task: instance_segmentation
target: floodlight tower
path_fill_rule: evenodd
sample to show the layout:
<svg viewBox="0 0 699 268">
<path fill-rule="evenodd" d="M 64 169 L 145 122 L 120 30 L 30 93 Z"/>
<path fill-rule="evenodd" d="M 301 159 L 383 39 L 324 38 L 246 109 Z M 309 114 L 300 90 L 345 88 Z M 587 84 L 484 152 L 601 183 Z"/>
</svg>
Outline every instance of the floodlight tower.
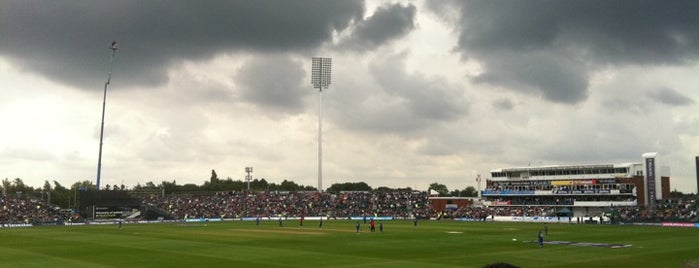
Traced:
<svg viewBox="0 0 699 268">
<path fill-rule="evenodd" d="M 115 57 L 115 53 L 117 49 L 117 41 L 112 41 L 109 47 L 111 53 L 108 70 L 107 80 L 104 85 L 103 105 L 101 121 L 100 139 L 99 148 L 98 163 L 97 170 L 96 187 L 99 192 L 100 188 L 101 168 L 102 151 L 103 141 L 104 123 L 106 103 L 106 97 L 108 85 L 110 84 L 112 69 L 112 64 Z"/>
<path fill-rule="evenodd" d="M 322 92 L 323 88 L 327 89 L 331 82 L 331 71 L 332 59 L 330 58 L 312 57 L 312 85 L 319 90 L 319 106 L 318 127 L 318 191 L 323 192 L 322 183 Z"/>
<path fill-rule="evenodd" d="M 253 167 L 245 167 L 245 172 L 248 174 L 245 177 L 246 182 L 247 180 L 247 190 L 250 191 L 250 182 L 252 179 L 251 173 L 253 172 Z"/>
</svg>

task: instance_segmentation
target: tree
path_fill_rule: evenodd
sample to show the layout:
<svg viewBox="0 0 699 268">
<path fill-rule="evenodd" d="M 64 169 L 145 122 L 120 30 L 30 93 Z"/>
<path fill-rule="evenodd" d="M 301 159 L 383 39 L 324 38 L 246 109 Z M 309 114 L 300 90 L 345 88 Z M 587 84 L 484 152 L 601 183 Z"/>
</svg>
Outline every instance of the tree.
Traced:
<svg viewBox="0 0 699 268">
<path fill-rule="evenodd" d="M 165 194 L 171 194 L 177 191 L 179 187 L 177 185 L 175 180 L 171 181 L 173 182 L 162 181 L 161 183 L 161 187 L 163 187 Z"/>
<path fill-rule="evenodd" d="M 51 203 L 57 206 L 64 208 L 69 208 L 75 204 L 75 196 L 73 192 L 60 184 L 60 183 L 54 180 L 53 183 L 54 184 L 52 193 L 51 198 Z"/>
<path fill-rule="evenodd" d="M 95 190 L 97 189 L 93 182 L 89 180 L 84 180 L 75 183 L 72 185 L 71 190 L 75 190 L 76 189 L 82 191 L 91 190 Z"/>
<path fill-rule="evenodd" d="M 6 178 L 2 181 L 2 192 L 3 196 L 7 196 L 7 195 L 12 184 L 9 180 L 10 179 Z"/>
<path fill-rule="evenodd" d="M 259 180 L 258 179 L 254 179 L 250 184 L 251 186 L 251 190 L 264 191 L 268 190 L 269 188 L 269 183 L 263 178 Z"/>
<path fill-rule="evenodd" d="M 45 180 L 45 182 L 43 188 L 44 191 L 48 192 L 52 190 L 51 184 L 47 181 L 49 180 Z"/>
<path fill-rule="evenodd" d="M 298 187 L 300 186 L 292 181 L 284 180 L 280 185 L 279 189 L 283 191 L 298 191 L 300 187 Z"/>
<path fill-rule="evenodd" d="M 437 183 L 436 182 L 429 185 L 429 189 L 430 189 L 437 192 L 438 193 L 440 197 L 447 196 L 449 193 L 448 189 L 446 185 Z"/>
<path fill-rule="evenodd" d="M 462 190 L 455 190 L 451 192 L 450 193 L 451 196 L 468 197 L 476 197 L 478 196 L 478 192 L 476 190 L 473 186 L 469 186 Z"/>
<path fill-rule="evenodd" d="M 18 196 L 29 196 L 33 197 L 38 196 L 36 190 L 32 187 L 27 185 L 19 178 L 15 178 L 11 183 L 7 178 L 3 183 L 3 189 L 6 193 L 6 195 Z"/>
<path fill-rule="evenodd" d="M 468 186 L 462 191 L 461 196 L 470 197 L 477 197 L 478 195 L 478 191 L 472 186 Z"/>
<path fill-rule="evenodd" d="M 195 192 L 200 190 L 200 189 L 197 185 L 193 184 L 189 183 L 191 184 L 186 184 L 181 187 L 181 191 L 184 192 Z"/>
<path fill-rule="evenodd" d="M 341 191 L 371 191 L 372 189 L 367 183 L 363 182 L 349 182 L 345 183 L 338 183 L 332 184 L 330 188 L 327 189 L 327 191 L 337 193 Z"/>
<path fill-rule="evenodd" d="M 317 191 L 316 187 L 310 186 L 304 186 L 302 185 L 300 190 L 303 191 Z"/>
<path fill-rule="evenodd" d="M 52 189 L 51 184 L 47 181 L 49 180 L 45 180 L 44 187 L 43 185 L 42 192 L 42 200 L 45 196 L 45 199 L 47 203 L 51 203 L 51 197 Z"/>
<path fill-rule="evenodd" d="M 396 192 L 394 191 L 403 192 L 412 192 L 412 188 L 408 187 L 404 188 L 392 188 L 385 186 L 381 186 L 377 188 L 374 190 L 381 192 Z"/>
<path fill-rule="evenodd" d="M 210 183 L 213 184 L 217 183 L 219 180 L 218 176 L 217 175 L 217 174 L 213 168 L 211 171 L 211 174 Z"/>
<path fill-rule="evenodd" d="M 670 192 L 670 197 L 673 198 L 682 198 L 686 195 L 684 193 L 679 191 L 676 189 L 674 189 L 674 190 Z"/>
</svg>

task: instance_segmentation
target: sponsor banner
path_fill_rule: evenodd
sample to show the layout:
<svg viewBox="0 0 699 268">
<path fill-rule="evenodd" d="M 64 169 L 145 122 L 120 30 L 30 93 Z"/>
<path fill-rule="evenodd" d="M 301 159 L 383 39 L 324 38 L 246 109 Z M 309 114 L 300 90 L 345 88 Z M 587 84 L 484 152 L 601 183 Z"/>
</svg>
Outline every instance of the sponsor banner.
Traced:
<svg viewBox="0 0 699 268">
<path fill-rule="evenodd" d="M 646 194 L 648 206 L 652 208 L 655 206 L 656 198 L 656 193 L 655 176 L 656 178 L 655 169 L 655 158 L 646 158 Z"/>
<path fill-rule="evenodd" d="M 663 222 L 662 225 L 664 227 L 685 227 L 694 228 L 696 225 L 696 223 L 692 223 L 674 222 Z"/>
<path fill-rule="evenodd" d="M 188 218 L 190 219 L 186 219 L 185 222 L 219 222 L 223 220 L 220 218 Z"/>
<path fill-rule="evenodd" d="M 395 218 L 388 216 L 383 216 L 379 217 L 366 217 L 366 219 L 367 220 L 372 220 L 370 219 L 379 220 L 392 220 Z M 352 220 L 364 220 L 365 218 L 365 217 L 361 216 L 350 216 L 352 217 L 348 217 Z"/>
<path fill-rule="evenodd" d="M 493 221 L 494 220 L 490 217 L 486 217 L 485 220 L 482 218 L 471 218 L 464 217 L 460 218 L 453 218 L 454 221 L 474 222 L 491 221 Z"/>
<path fill-rule="evenodd" d="M 498 191 L 488 190 L 484 190 L 483 193 L 484 196 L 491 195 L 534 195 L 535 193 L 536 192 L 531 190 L 523 191 L 508 190 Z"/>
<path fill-rule="evenodd" d="M 500 222 L 500 221 L 509 222 L 550 222 L 567 223 L 571 222 L 571 218 L 566 216 L 567 217 L 547 216 L 494 216 L 492 220 Z"/>
<path fill-rule="evenodd" d="M 551 185 L 556 186 L 564 186 L 571 185 L 571 182 L 567 180 L 566 181 L 562 181 L 558 180 L 560 181 L 553 181 L 552 180 Z"/>
<path fill-rule="evenodd" d="M 279 219 L 279 217 L 259 217 L 260 222 L 261 221 L 278 221 Z M 244 221 L 256 221 L 258 218 L 256 217 L 242 217 L 238 220 Z M 287 219 L 283 217 L 283 221 L 285 219 Z M 238 219 L 230 219 L 232 220 L 236 220 Z"/>
<path fill-rule="evenodd" d="M 611 191 L 609 190 L 558 190 L 554 192 L 557 194 L 570 194 L 574 195 L 591 194 L 611 194 Z"/>
<path fill-rule="evenodd" d="M 12 228 L 29 227 L 33 227 L 33 225 L 31 224 L 4 224 L 0 225 L 1 228 Z"/>
<path fill-rule="evenodd" d="M 227 218 L 222 220 L 227 221 L 234 221 L 238 220 L 243 221 L 255 221 L 259 218 L 255 217 L 243 217 L 239 218 Z M 260 222 L 261 221 L 278 221 L 280 217 L 259 217 Z M 326 217 L 316 216 L 313 216 L 309 217 L 304 217 L 304 220 L 319 220 L 322 218 L 326 219 L 324 218 Z M 300 217 L 282 217 L 282 220 L 300 220 Z"/>
<path fill-rule="evenodd" d="M 181 220 L 141 220 L 134 223 L 145 224 L 149 224 L 166 223 L 170 223 L 181 222 Z"/>
<path fill-rule="evenodd" d="M 560 186 L 579 185 L 591 185 L 596 184 L 599 182 L 595 179 L 591 179 L 593 180 L 561 180 L 551 181 L 551 185 L 556 186 Z"/>
<path fill-rule="evenodd" d="M 35 226 L 51 226 L 64 225 L 64 223 L 62 222 L 40 222 L 32 224 Z"/>
<path fill-rule="evenodd" d="M 325 217 L 319 216 L 314 216 L 310 217 L 304 217 L 304 220 L 318 221 L 322 219 L 326 219 Z"/>
<path fill-rule="evenodd" d="M 661 223 L 647 223 L 635 222 L 630 224 L 632 225 L 649 226 L 661 226 Z"/>
</svg>

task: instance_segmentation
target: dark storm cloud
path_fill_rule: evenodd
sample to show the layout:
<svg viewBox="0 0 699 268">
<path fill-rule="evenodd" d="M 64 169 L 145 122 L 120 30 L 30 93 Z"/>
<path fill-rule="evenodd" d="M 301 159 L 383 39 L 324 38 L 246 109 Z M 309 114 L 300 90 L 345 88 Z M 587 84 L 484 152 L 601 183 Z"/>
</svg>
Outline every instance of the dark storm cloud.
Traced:
<svg viewBox="0 0 699 268">
<path fill-rule="evenodd" d="M 656 101 L 665 104 L 673 106 L 683 106 L 690 105 L 694 104 L 694 100 L 672 89 L 668 88 L 660 88 L 653 91 L 648 92 L 647 96 Z"/>
<path fill-rule="evenodd" d="M 408 33 L 415 28 L 414 21 L 417 10 L 412 4 L 405 6 L 397 4 L 383 6 L 378 8 L 372 16 L 363 21 L 357 23 L 356 27 L 348 39 L 341 45 L 347 47 L 354 49 L 367 49 L 379 46 L 391 40 L 402 36 Z"/>
<path fill-rule="evenodd" d="M 513 82 L 525 84 L 537 90 L 550 101 L 568 103 L 580 102 L 586 98 L 588 74 L 598 66 L 633 64 L 681 64 L 697 60 L 699 56 L 699 1 L 690 0 L 670 1 L 642 1 L 630 0 L 610 1 L 606 0 L 572 1 L 543 0 L 521 1 L 477 0 L 473 1 L 453 1 L 451 5 L 460 10 L 459 37 L 458 49 L 465 58 L 473 58 L 484 63 L 484 73 L 480 78 L 487 82 L 514 90 L 521 90 Z M 523 64 L 514 57 L 514 64 L 510 64 L 510 57 L 515 56 L 526 59 L 531 54 L 538 55 L 548 54 L 544 63 L 530 58 L 529 67 L 521 75 Z M 435 11 L 444 11 L 443 7 L 432 6 Z M 554 71 L 554 67 L 561 67 L 562 71 Z M 573 79 L 569 82 L 563 80 Z"/>
<path fill-rule="evenodd" d="M 285 56 L 269 57 L 263 57 L 253 58 L 243 66 L 239 71 L 235 79 L 240 85 L 240 98 L 246 102 L 254 103 L 262 109 L 268 109 L 290 113 L 298 112 L 303 110 L 303 99 L 313 92 L 302 86 L 303 78 L 307 76 L 301 66 L 301 63 L 296 62 Z"/>
<path fill-rule="evenodd" d="M 473 81 L 499 85 L 511 89 L 539 94 L 551 101 L 562 103 L 574 103 L 586 99 L 588 82 L 586 69 L 573 61 L 562 56 L 546 53 L 533 53 L 527 54 L 503 53 L 497 55 L 493 55 L 485 62 L 485 66 L 489 71 L 475 77 Z"/>
<path fill-rule="evenodd" d="M 232 50 L 244 50 L 281 52 L 310 50 L 331 39 L 334 31 L 343 31 L 353 20 L 360 20 L 364 11 L 363 1 L 332 1 L 318 0 L 296 1 L 138 1 L 134 0 L 116 1 L 4 1 L 0 10 L 0 54 L 28 70 L 42 74 L 63 83 L 89 88 L 98 88 L 104 81 L 109 55 L 108 43 L 114 39 L 120 43 L 114 67 L 114 84 L 143 85 L 154 85 L 165 81 L 168 64 L 181 60 L 195 60 L 204 59 Z"/>
</svg>

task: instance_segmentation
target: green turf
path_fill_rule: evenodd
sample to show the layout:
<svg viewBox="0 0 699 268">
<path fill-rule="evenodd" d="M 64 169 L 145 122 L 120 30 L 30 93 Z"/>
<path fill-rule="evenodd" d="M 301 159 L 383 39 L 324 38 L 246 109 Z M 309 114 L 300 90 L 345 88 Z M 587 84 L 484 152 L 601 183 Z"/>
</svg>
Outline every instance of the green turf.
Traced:
<svg viewBox="0 0 699 268">
<path fill-rule="evenodd" d="M 130 224 L 119 230 L 116 225 L 66 226 L 0 229 L 0 266 L 5 267 L 480 267 L 492 262 L 505 262 L 524 267 L 679 267 L 699 263 L 699 229 L 627 226 L 558 224 L 549 224 L 549 240 L 625 244 L 633 244 L 626 248 L 608 248 L 561 245 L 547 245 L 542 249 L 532 242 L 543 224 L 521 223 L 422 221 L 415 228 L 410 221 L 384 221 L 384 232 L 368 233 L 368 224 L 362 224 L 362 234 L 356 235 L 354 229 L 355 221 L 325 221 L 324 229 L 317 229 L 318 222 L 306 221 L 305 227 L 298 227 L 297 221 L 286 221 L 284 227 L 279 227 L 276 221 L 256 223 L 235 221 L 212 223 Z"/>
</svg>

